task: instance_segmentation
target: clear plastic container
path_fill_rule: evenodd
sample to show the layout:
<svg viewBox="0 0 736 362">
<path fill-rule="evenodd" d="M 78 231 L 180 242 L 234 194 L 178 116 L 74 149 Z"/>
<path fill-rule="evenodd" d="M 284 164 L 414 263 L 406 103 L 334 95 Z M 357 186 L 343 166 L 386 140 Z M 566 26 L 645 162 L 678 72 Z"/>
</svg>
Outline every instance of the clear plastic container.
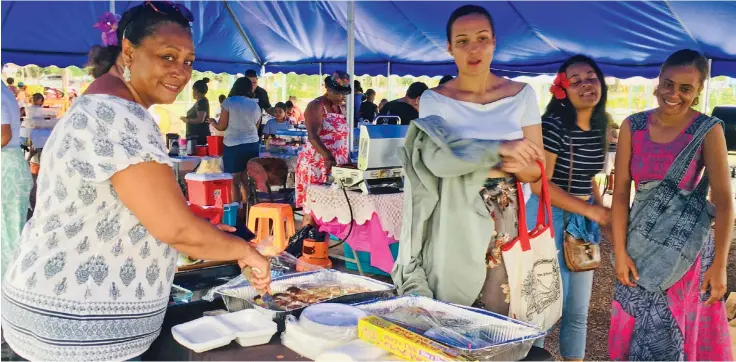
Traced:
<svg viewBox="0 0 736 362">
<path fill-rule="evenodd" d="M 367 313 L 355 307 L 342 304 L 332 303 L 327 303 L 323 304 L 317 304 L 306 308 L 302 313 L 299 320 L 302 327 L 313 334 L 322 336 L 326 338 L 343 339 L 350 338 L 357 339 L 357 331 L 358 321 L 362 318 L 367 316 Z"/>
</svg>

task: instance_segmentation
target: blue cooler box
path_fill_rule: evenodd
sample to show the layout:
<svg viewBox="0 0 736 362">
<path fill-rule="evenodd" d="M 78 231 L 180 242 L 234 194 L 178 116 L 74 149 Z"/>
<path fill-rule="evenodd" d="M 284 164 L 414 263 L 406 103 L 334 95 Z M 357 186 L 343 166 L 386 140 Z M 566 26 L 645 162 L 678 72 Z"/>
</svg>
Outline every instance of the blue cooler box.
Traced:
<svg viewBox="0 0 736 362">
<path fill-rule="evenodd" d="M 237 226 L 237 217 L 239 209 L 239 203 L 235 202 L 229 204 L 223 205 L 223 212 L 222 223 L 233 227 Z"/>
</svg>

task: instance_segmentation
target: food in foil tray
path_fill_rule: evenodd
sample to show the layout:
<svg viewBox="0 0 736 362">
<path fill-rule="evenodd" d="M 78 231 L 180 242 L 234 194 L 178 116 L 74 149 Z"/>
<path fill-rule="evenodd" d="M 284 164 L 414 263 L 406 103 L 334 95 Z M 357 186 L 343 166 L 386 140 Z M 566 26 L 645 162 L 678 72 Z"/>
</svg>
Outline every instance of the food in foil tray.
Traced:
<svg viewBox="0 0 736 362">
<path fill-rule="evenodd" d="M 328 285 L 326 286 L 292 286 L 286 289 L 286 291 L 281 293 L 274 293 L 272 296 L 275 304 L 284 311 L 289 311 L 299 309 L 314 304 L 322 302 L 343 296 L 368 292 L 372 291 L 364 287 L 345 285 Z M 267 306 L 260 296 L 255 296 L 253 302 L 260 307 L 267 308 Z"/>
<path fill-rule="evenodd" d="M 402 305 L 397 307 L 371 311 L 371 313 L 415 333 L 450 346 L 462 348 L 483 348 L 490 344 L 482 335 L 481 331 L 471 327 L 467 321 L 447 313 L 440 311 L 435 311 L 431 312 L 424 308 L 417 306 Z"/>
</svg>

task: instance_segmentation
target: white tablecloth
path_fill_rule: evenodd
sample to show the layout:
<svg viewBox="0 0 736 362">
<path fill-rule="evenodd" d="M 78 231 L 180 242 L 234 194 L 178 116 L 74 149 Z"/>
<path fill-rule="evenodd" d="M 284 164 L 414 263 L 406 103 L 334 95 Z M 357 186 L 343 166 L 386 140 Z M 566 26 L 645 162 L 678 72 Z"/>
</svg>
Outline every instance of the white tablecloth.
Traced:
<svg viewBox="0 0 736 362">
<path fill-rule="evenodd" d="M 372 219 L 374 212 L 378 216 L 383 230 L 392 238 L 399 240 L 401 231 L 403 200 L 403 193 L 376 195 L 365 195 L 359 192 L 347 191 L 348 196 L 353 212 L 353 219 L 357 224 L 362 225 Z M 336 219 L 341 224 L 350 224 L 350 212 L 342 189 L 316 185 L 307 186 L 304 208 L 305 213 L 313 213 L 315 217 L 327 222 Z"/>
</svg>

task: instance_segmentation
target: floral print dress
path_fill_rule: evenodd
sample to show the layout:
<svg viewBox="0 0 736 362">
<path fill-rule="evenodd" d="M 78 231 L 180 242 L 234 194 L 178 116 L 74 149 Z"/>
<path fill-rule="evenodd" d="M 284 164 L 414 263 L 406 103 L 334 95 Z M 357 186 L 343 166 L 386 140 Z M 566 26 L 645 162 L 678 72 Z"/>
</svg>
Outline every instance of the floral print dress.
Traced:
<svg viewBox="0 0 736 362">
<path fill-rule="evenodd" d="M 311 143 L 307 143 L 303 150 L 299 154 L 296 166 L 295 174 L 296 198 L 296 207 L 301 207 L 306 199 L 306 187 L 311 184 L 324 184 L 327 180 L 330 170 L 326 170 L 323 157 L 316 150 Z M 327 107 L 322 103 L 323 111 L 323 119 L 322 126 L 319 132 L 319 137 L 325 146 L 332 154 L 336 161 L 336 165 L 343 165 L 349 163 L 348 136 L 349 129 L 345 116 L 345 109 L 341 106 L 341 113 L 330 113 Z"/>
<path fill-rule="evenodd" d="M 517 237 L 519 224 L 518 215 L 518 199 L 516 178 L 511 177 L 495 178 L 487 180 L 480 194 L 494 222 L 496 232 L 489 244 L 486 254 L 487 273 L 485 282 L 480 294 L 474 306 L 504 315 L 508 315 L 510 302 L 508 277 L 501 253 L 501 246 Z"/>
</svg>

